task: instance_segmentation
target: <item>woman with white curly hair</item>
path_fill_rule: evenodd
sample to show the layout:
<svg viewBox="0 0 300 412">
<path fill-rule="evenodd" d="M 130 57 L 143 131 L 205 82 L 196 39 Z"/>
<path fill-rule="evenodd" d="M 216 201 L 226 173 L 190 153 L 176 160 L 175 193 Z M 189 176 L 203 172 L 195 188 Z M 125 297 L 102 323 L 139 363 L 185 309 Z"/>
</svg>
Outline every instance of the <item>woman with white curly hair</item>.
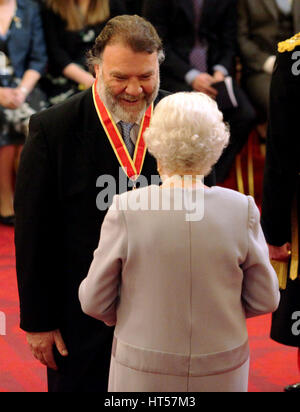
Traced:
<svg viewBox="0 0 300 412">
<path fill-rule="evenodd" d="M 171 95 L 164 99 L 157 107 L 151 123 L 151 127 L 147 130 L 144 136 L 148 149 L 156 159 L 162 171 L 168 176 L 175 175 L 208 175 L 213 165 L 217 162 L 229 140 L 229 132 L 228 128 L 223 121 L 223 114 L 219 111 L 216 103 L 206 95 L 201 93 L 192 93 L 184 92 Z"/>
<path fill-rule="evenodd" d="M 269 261 L 268 250 L 259 222 L 259 213 L 252 198 L 230 190 L 218 187 L 206 188 L 201 180 L 217 161 L 228 141 L 229 132 L 216 103 L 202 93 L 178 93 L 165 98 L 157 105 L 145 138 L 149 150 L 157 160 L 163 183 L 160 187 L 152 185 L 116 196 L 102 226 L 100 241 L 87 277 L 80 286 L 79 293 L 82 308 L 85 313 L 115 327 L 115 335 L 112 350 L 109 392 L 228 392 L 247 391 L 249 367 L 249 351 L 246 318 L 274 311 L 278 307 L 279 295 L 277 277 Z"/>
</svg>

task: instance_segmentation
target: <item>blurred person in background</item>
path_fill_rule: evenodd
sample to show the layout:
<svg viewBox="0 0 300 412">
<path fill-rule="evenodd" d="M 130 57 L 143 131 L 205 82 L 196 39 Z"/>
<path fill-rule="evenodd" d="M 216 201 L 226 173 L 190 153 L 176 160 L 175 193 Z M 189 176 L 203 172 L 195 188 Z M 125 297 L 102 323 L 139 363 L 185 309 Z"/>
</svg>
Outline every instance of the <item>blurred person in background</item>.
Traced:
<svg viewBox="0 0 300 412">
<path fill-rule="evenodd" d="M 298 348 L 298 364 L 300 372 L 300 276 L 299 253 L 300 181 L 300 142 L 298 130 L 299 126 L 300 63 L 300 33 L 285 41 L 280 43 L 271 83 L 270 96 L 270 112 L 266 145 L 266 157 L 264 179 L 262 209 L 262 225 L 269 247 L 271 260 L 283 263 L 279 267 L 284 268 L 283 274 L 279 276 L 282 280 L 280 305 L 272 317 L 271 338 L 279 343 Z M 300 382 L 286 387 L 286 391 L 300 392 Z"/>
<path fill-rule="evenodd" d="M 47 57 L 43 31 L 38 5 L 30 0 L 0 0 L 0 223 L 13 226 L 14 222 L 13 200 L 14 192 L 14 179 L 20 153 L 27 134 L 29 120 L 30 116 L 46 107 L 46 98 L 36 86 L 46 67 Z"/>
<path fill-rule="evenodd" d="M 126 4 L 127 12 L 129 14 L 135 14 L 142 15 L 142 11 L 144 2 L 144 0 L 124 0 Z"/>
<path fill-rule="evenodd" d="M 226 77 L 231 77 L 235 102 L 229 105 L 218 102 L 220 108 L 224 115 L 225 120 L 230 124 L 231 132 L 230 143 L 215 166 L 217 183 L 224 182 L 234 162 L 236 156 L 247 141 L 256 119 L 256 114 L 246 95 L 234 79 L 237 47 L 237 19 L 236 0 L 145 0 L 144 3 L 143 14 L 156 28 L 164 43 L 166 58 L 161 68 L 161 76 L 162 88 L 171 92 L 186 91 L 196 91 L 205 93 L 214 99 L 218 99 L 218 92 L 215 88 L 215 84 L 224 82 Z"/>
<path fill-rule="evenodd" d="M 252 103 L 257 110 L 258 118 L 258 132 L 262 138 L 266 138 L 266 133 L 268 113 L 271 77 L 276 57 L 278 43 L 293 36 L 293 34 L 300 31 L 300 0 L 238 0 L 238 38 L 239 50 L 242 66 L 242 84 L 251 100 Z"/>
<path fill-rule="evenodd" d="M 45 0 L 42 14 L 49 59 L 48 72 L 46 77 L 42 79 L 42 84 L 51 105 L 61 102 L 79 91 L 90 87 L 95 80 L 93 76 L 88 70 L 86 63 L 86 53 L 93 45 L 96 38 L 110 18 L 127 13 L 123 0 Z"/>
</svg>

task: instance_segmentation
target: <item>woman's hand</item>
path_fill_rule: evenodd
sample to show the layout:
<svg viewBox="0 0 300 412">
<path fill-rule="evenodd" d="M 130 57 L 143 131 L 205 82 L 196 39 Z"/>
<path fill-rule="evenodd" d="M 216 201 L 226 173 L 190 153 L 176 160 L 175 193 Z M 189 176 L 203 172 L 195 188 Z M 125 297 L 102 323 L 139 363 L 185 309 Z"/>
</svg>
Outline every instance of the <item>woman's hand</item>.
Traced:
<svg viewBox="0 0 300 412">
<path fill-rule="evenodd" d="M 23 103 L 24 103 L 28 94 L 27 89 L 23 87 L 19 87 L 15 89 L 16 102 L 17 102 L 19 108 Z"/>
<path fill-rule="evenodd" d="M 195 79 L 192 85 L 193 89 L 198 92 L 201 92 L 206 94 L 210 97 L 214 99 L 216 98 L 218 92 L 212 86 L 215 81 L 213 77 L 206 73 L 200 73 Z"/>
<path fill-rule="evenodd" d="M 18 108 L 20 100 L 16 91 L 16 89 L 12 88 L 0 87 L 0 105 L 4 107 L 5 108 L 14 110 Z"/>
<path fill-rule="evenodd" d="M 64 68 L 63 73 L 64 76 L 74 81 L 85 88 L 88 88 L 92 86 L 95 80 L 95 79 L 90 73 L 86 71 L 76 64 L 74 63 L 70 63 L 69 65 Z"/>
</svg>

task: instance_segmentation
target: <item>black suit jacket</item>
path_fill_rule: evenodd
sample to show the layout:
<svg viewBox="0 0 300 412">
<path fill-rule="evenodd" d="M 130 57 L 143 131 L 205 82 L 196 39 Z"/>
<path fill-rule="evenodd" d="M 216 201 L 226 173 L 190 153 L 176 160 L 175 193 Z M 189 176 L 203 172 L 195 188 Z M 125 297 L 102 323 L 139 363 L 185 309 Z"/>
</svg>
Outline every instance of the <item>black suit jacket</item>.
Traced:
<svg viewBox="0 0 300 412">
<path fill-rule="evenodd" d="M 193 0 L 145 0 L 143 14 L 156 28 L 163 41 L 166 54 L 166 60 L 162 67 L 162 87 L 172 91 L 186 89 L 185 80 L 185 76 L 190 69 L 189 56 L 195 42 Z M 237 13 L 236 6 L 236 0 L 204 0 L 203 12 L 199 28 L 199 38 L 203 38 L 207 40 L 209 46 L 208 53 L 208 66 L 210 72 L 214 65 L 218 64 L 222 65 L 231 73 L 233 69 L 233 64 L 236 53 L 236 17 Z"/>
<path fill-rule="evenodd" d="M 124 0 L 128 14 L 136 14 L 141 15 L 142 13 L 143 4 L 143 0 Z"/>
<path fill-rule="evenodd" d="M 106 211 L 97 210 L 96 199 L 101 189 L 96 187 L 96 181 L 100 175 L 113 175 L 116 180 L 116 193 L 118 193 L 119 164 L 108 139 L 105 134 L 93 104 L 91 88 L 71 98 L 64 103 L 33 116 L 30 123 L 30 134 L 23 151 L 17 179 L 15 199 L 16 227 L 15 242 L 21 317 L 21 328 L 30 332 L 40 332 L 61 329 L 68 348 L 75 353 L 84 350 L 84 342 L 92 344 L 94 334 L 101 350 L 101 340 L 109 344 L 105 325 L 83 314 L 78 299 L 78 288 L 81 282 L 86 276 L 99 240 L 100 230 Z M 142 172 L 149 180 L 151 175 L 157 175 L 156 160 L 147 152 Z M 159 98 L 163 95 L 161 91 Z"/>
<path fill-rule="evenodd" d="M 268 131 L 262 206 L 262 226 L 268 243 L 275 246 L 280 246 L 292 240 L 292 222 L 291 216 L 294 206 L 300 218 L 300 152 L 299 123 L 300 61 L 299 57 L 300 47 L 297 47 L 293 52 L 278 53 L 277 60 L 271 82 L 269 127 Z M 271 334 L 272 339 L 282 344 L 300 348 L 300 336 L 294 332 L 295 324 L 294 314 L 299 311 L 300 279 L 294 280 L 288 279 L 286 289 L 281 291 L 281 298 L 279 307 L 272 317 Z M 300 273 L 300 268 L 298 264 L 298 276 Z M 298 52 L 298 56 L 294 56 L 294 52 Z M 293 242 L 292 249 L 297 245 Z M 298 242 L 298 254 L 300 248 Z M 300 229 L 298 219 L 298 230 Z M 295 223 L 293 229 L 295 230 Z"/>
<path fill-rule="evenodd" d="M 271 84 L 270 107 L 270 115 L 268 133 L 264 180 L 262 210 L 262 226 L 268 243 L 275 246 L 279 246 L 291 241 L 291 212 L 293 201 L 298 190 L 298 196 L 299 198 L 300 165 L 299 113 L 300 71 L 297 75 L 293 74 L 292 66 L 298 73 L 299 69 L 299 57 L 298 62 L 292 57 L 294 52 L 287 52 L 283 53 L 278 53 L 277 60 L 274 71 Z M 300 217 L 300 203 L 298 198 L 298 214 Z M 299 53 L 300 47 L 294 49 Z"/>
</svg>

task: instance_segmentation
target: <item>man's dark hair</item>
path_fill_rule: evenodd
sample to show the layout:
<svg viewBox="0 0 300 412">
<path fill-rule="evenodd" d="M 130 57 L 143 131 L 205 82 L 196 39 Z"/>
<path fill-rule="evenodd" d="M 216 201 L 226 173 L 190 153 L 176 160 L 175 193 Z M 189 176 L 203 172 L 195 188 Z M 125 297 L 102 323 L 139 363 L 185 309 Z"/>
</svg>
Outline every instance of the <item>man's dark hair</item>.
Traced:
<svg viewBox="0 0 300 412">
<path fill-rule="evenodd" d="M 143 18 L 137 15 L 122 15 L 109 20 L 108 22 L 97 38 L 93 47 L 87 54 L 87 63 L 92 74 L 95 75 L 94 70 L 94 64 L 98 64 L 101 60 L 104 49 L 108 44 L 121 43 L 129 47 L 135 52 L 146 52 L 150 54 L 157 52 L 160 64 L 164 59 L 164 55 L 162 42 L 153 25 Z"/>
</svg>

